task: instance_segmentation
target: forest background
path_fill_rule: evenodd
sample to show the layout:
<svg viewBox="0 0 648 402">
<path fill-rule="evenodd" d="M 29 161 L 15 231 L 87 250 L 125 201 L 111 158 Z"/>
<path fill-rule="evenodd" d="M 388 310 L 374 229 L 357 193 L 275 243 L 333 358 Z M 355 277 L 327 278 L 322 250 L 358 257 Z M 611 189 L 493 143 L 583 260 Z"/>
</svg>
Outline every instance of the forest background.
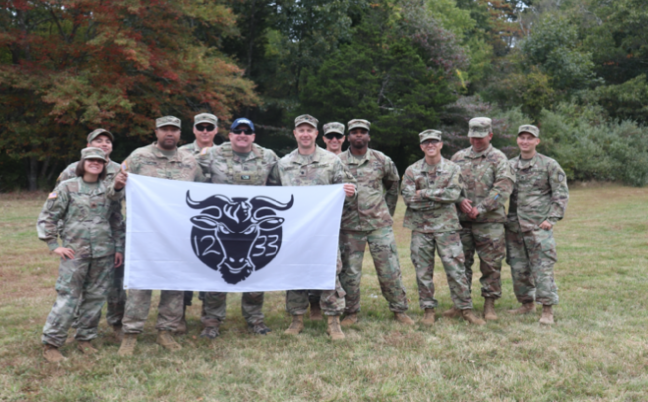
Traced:
<svg viewBox="0 0 648 402">
<path fill-rule="evenodd" d="M 153 141 L 153 119 L 170 114 L 183 119 L 182 142 L 191 142 L 193 115 L 208 111 L 220 117 L 220 134 L 225 135 L 233 118 L 245 116 L 256 122 L 258 143 L 283 155 L 296 147 L 291 131 L 294 117 L 305 112 L 316 116 L 322 123 L 362 118 L 372 121 L 371 146 L 392 156 L 401 172 L 421 156 L 416 133 L 432 127 L 444 131 L 446 157 L 467 145 L 467 121 L 476 115 L 494 118 L 495 145 L 513 157 L 517 126 L 533 122 L 541 128 L 540 151 L 558 160 L 572 180 L 601 180 L 643 186 L 648 178 L 648 11 L 643 0 L 330 0 L 167 0 L 0 0 L 0 191 L 50 189 L 61 169 L 78 158 L 89 132 L 101 126 L 116 135 L 112 160 L 121 161 L 134 149 Z"/>
</svg>

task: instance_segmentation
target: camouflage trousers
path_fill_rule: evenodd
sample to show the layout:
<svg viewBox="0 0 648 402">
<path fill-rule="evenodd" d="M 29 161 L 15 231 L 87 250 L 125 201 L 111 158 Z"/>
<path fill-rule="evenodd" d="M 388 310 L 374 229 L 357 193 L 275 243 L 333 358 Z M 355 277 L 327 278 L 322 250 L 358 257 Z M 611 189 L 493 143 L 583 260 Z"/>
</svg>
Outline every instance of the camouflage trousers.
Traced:
<svg viewBox="0 0 648 402">
<path fill-rule="evenodd" d="M 433 279 L 436 248 L 445 270 L 452 300 L 455 307 L 462 310 L 467 309 L 472 309 L 472 303 L 470 291 L 465 274 L 464 263 L 464 257 L 459 233 L 455 232 L 427 233 L 413 231 L 411 242 L 411 259 L 416 271 L 419 297 L 419 302 L 421 309 L 436 308 L 439 302 L 434 298 L 435 290 Z"/>
<path fill-rule="evenodd" d="M 342 266 L 340 253 L 338 249 L 336 276 L 336 286 L 335 290 L 322 290 L 320 298 L 320 306 L 325 315 L 336 316 L 340 315 L 344 312 L 345 306 L 345 292 L 340 283 L 339 276 Z M 286 292 L 286 311 L 291 315 L 304 315 L 309 307 L 309 290 L 290 290 Z"/>
<path fill-rule="evenodd" d="M 462 227 L 461 238 L 465 260 L 464 266 L 469 287 L 471 287 L 473 274 L 472 268 L 474 261 L 475 251 L 479 257 L 481 276 L 480 281 L 482 298 L 501 298 L 501 273 L 502 261 L 505 256 L 506 245 L 504 225 L 501 223 L 483 223 L 461 222 Z"/>
<path fill-rule="evenodd" d="M 206 292 L 203 303 L 203 309 L 201 321 L 205 327 L 210 327 L 217 326 L 225 320 L 226 314 L 226 301 L 228 293 L 218 292 Z M 262 311 L 264 296 L 264 292 L 246 292 L 242 294 L 241 305 L 242 314 L 248 324 L 253 325 L 263 323 L 264 317 Z"/>
<path fill-rule="evenodd" d="M 47 318 L 43 331 L 42 342 L 58 347 L 63 346 L 67 337 L 67 333 L 75 318 L 75 313 L 78 309 L 77 328 L 75 338 L 80 341 L 89 341 L 97 337 L 97 329 L 101 315 L 101 310 L 106 300 L 114 273 L 114 254 L 105 257 L 95 258 L 80 258 L 61 260 L 59 268 L 59 275 L 55 287 L 57 294 L 56 300 Z"/>
<path fill-rule="evenodd" d="M 351 231 L 345 230 L 341 231 L 340 241 L 342 264 L 342 270 L 339 276 L 340 282 L 346 293 L 345 302 L 346 306 L 345 310 L 346 314 L 356 313 L 360 311 L 360 287 L 364 254 L 367 243 L 372 257 L 383 296 L 389 303 L 389 310 L 401 313 L 408 310 L 408 305 L 405 288 L 402 283 L 401 272 L 396 244 L 392 228 L 386 227 L 371 231 Z"/>
<path fill-rule="evenodd" d="M 123 287 L 124 271 L 124 267 L 123 263 L 120 267 L 116 267 L 114 270 L 113 280 L 110 287 L 107 298 L 107 306 L 106 321 L 110 326 L 121 325 L 125 309 L 126 297 L 126 293 Z M 78 328 L 78 320 L 79 314 L 78 309 L 81 303 L 79 303 L 75 312 L 75 318 L 72 327 L 74 328 Z"/>
<path fill-rule="evenodd" d="M 142 332 L 149 313 L 152 295 L 152 290 L 147 290 L 129 289 L 123 321 L 123 332 L 129 334 L 138 334 Z M 174 331 L 180 322 L 183 314 L 184 298 L 184 291 L 174 291 L 162 290 L 158 307 L 158 316 L 155 328 L 159 330 Z"/>
<path fill-rule="evenodd" d="M 530 303 L 535 301 L 544 305 L 557 305 L 559 300 L 553 272 L 554 265 L 557 261 L 556 246 L 552 230 L 535 229 L 531 231 L 522 232 L 518 222 L 507 222 L 506 228 L 507 263 L 511 266 L 512 277 L 515 295 L 520 303 Z"/>
</svg>

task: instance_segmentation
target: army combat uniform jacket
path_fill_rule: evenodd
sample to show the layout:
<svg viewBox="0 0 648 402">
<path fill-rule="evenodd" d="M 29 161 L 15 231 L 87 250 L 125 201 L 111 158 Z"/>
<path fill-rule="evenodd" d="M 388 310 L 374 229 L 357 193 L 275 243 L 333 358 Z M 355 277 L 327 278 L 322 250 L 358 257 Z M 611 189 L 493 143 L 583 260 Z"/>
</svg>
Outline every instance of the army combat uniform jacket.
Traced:
<svg viewBox="0 0 648 402">
<path fill-rule="evenodd" d="M 226 142 L 219 146 L 204 148 L 196 158 L 205 176 L 209 176 L 212 183 L 223 184 L 251 185 L 262 186 L 266 185 L 269 176 L 272 169 L 279 159 L 273 151 L 254 144 L 252 146 L 252 151 L 244 159 L 234 153 L 230 142 Z"/>
<path fill-rule="evenodd" d="M 344 209 L 341 226 L 342 230 L 368 231 L 386 227 L 391 227 L 393 223 L 392 217 L 395 211 L 398 198 L 399 186 L 399 178 L 397 168 L 391 159 L 381 152 L 369 148 L 366 153 L 359 159 L 355 157 L 347 150 L 339 155 L 340 160 L 346 165 L 351 175 L 357 180 L 358 188 L 358 195 L 355 201 L 346 205 Z"/>
</svg>

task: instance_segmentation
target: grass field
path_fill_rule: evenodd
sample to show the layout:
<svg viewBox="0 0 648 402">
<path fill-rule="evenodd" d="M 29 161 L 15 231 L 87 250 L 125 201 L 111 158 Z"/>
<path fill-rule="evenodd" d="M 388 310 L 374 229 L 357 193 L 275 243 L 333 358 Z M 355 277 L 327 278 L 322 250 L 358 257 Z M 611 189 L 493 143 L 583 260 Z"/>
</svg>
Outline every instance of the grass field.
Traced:
<svg viewBox="0 0 648 402">
<path fill-rule="evenodd" d="M 196 299 L 189 311 L 190 334 L 178 338 L 184 349 L 172 354 L 155 344 L 152 314 L 133 358 L 119 358 L 103 317 L 99 337 L 94 343 L 101 353 L 86 358 L 71 343 L 61 350 L 70 359 L 59 365 L 47 364 L 41 356 L 40 333 L 55 296 L 54 286 L 58 263 L 36 236 L 35 223 L 46 194 L 0 194 L 0 401 L 375 401 L 465 401 L 488 400 L 515 401 L 647 401 L 648 393 L 648 190 L 608 185 L 573 188 L 566 218 L 556 228 L 559 261 L 555 269 L 561 303 L 556 309 L 556 325 L 550 329 L 539 326 L 537 316 L 512 317 L 505 310 L 518 306 L 512 292 L 509 266 L 503 266 L 503 298 L 495 304 L 500 320 L 481 327 L 472 327 L 457 319 L 439 319 L 434 327 L 403 328 L 394 322 L 380 291 L 368 252 L 364 267 L 361 322 L 345 332 L 347 340 L 333 344 L 325 334 L 325 324 L 306 321 L 306 329 L 298 338 L 282 335 L 290 320 L 284 312 L 284 293 L 267 293 L 264 311 L 272 333 L 265 337 L 248 334 L 240 312 L 240 294 L 230 295 L 227 320 L 215 342 L 198 338 L 200 305 Z M 410 317 L 421 320 L 414 273 L 409 257 L 409 231 L 402 229 L 403 206 L 400 202 L 395 225 L 404 279 L 410 301 Z M 437 295 L 440 313 L 451 306 L 443 269 L 437 264 Z M 477 310 L 482 309 L 477 272 L 472 291 Z"/>
</svg>

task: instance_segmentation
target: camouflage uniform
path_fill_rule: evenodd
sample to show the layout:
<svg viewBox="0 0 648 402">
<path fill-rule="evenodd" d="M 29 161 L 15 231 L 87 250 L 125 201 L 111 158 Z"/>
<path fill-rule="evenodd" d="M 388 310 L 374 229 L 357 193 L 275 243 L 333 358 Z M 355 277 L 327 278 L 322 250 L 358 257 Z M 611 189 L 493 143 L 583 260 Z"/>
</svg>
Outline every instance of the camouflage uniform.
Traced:
<svg viewBox="0 0 648 402">
<path fill-rule="evenodd" d="M 230 141 L 219 146 L 203 149 L 197 158 L 199 164 L 204 174 L 210 176 L 211 183 L 222 184 L 247 185 L 263 186 L 267 183 L 269 174 L 279 158 L 273 151 L 252 143 L 252 151 L 243 159 L 233 151 Z M 226 310 L 226 301 L 227 293 L 219 292 L 206 292 L 204 300 L 202 322 L 206 327 L 216 327 L 225 320 Z M 263 323 L 264 317 L 262 311 L 264 296 L 264 292 L 244 292 L 242 296 L 241 309 L 247 323 L 251 326 Z"/>
<path fill-rule="evenodd" d="M 517 181 L 511 197 L 506 228 L 507 262 L 511 267 L 515 293 L 519 302 L 524 304 L 536 301 L 544 305 L 556 305 L 559 299 L 553 273 L 553 265 L 557 262 L 556 247 L 552 229 L 545 230 L 538 227 L 545 219 L 553 224 L 563 218 L 569 196 L 565 173 L 555 160 L 537 153 L 531 160 L 523 160 L 519 156 L 509 160 L 509 165 L 516 175 Z"/>
<path fill-rule="evenodd" d="M 117 326 L 121 325 L 125 309 L 126 297 L 126 293 L 123 288 L 124 270 L 124 264 L 119 267 L 115 268 L 113 277 L 114 279 L 110 288 L 107 299 L 107 307 L 106 320 L 109 325 L 113 326 Z M 76 177 L 76 168 L 79 162 L 74 162 L 64 169 L 57 179 L 56 184 L 58 186 L 62 182 Z M 109 161 L 106 165 L 106 176 L 104 180 L 105 183 L 111 183 L 115 176 L 121 169 L 121 165 L 113 161 Z M 62 225 L 59 225 L 59 232 L 62 232 Z M 76 328 L 76 322 L 72 326 Z"/>
<path fill-rule="evenodd" d="M 315 152 L 310 155 L 300 155 L 297 149 L 280 159 L 273 169 L 269 181 L 270 185 L 301 186 L 322 185 L 348 183 L 356 184 L 356 181 L 348 171 L 337 156 L 317 146 Z M 336 316 L 343 314 L 345 306 L 345 292 L 336 275 L 336 290 L 322 290 L 320 301 L 321 308 L 325 315 Z M 309 305 L 308 290 L 295 290 L 286 292 L 286 309 L 290 315 L 304 315 Z M 338 249 L 337 270 L 338 276 L 342 268 L 339 250 Z"/>
<path fill-rule="evenodd" d="M 175 180 L 204 182 L 204 177 L 195 159 L 190 153 L 176 150 L 172 151 L 164 151 L 158 148 L 155 142 L 153 144 L 137 149 L 123 162 L 122 167 L 128 172 L 145 176 Z M 125 334 L 137 334 L 142 332 L 150 307 L 152 290 L 129 290 L 123 322 L 123 330 Z M 175 330 L 183 315 L 183 291 L 174 291 L 162 290 L 158 310 L 156 329 L 170 331 Z M 108 190 L 109 197 L 116 199 L 123 197 L 124 190 L 115 190 L 112 184 Z"/>
<path fill-rule="evenodd" d="M 340 275 L 340 281 L 346 293 L 346 314 L 353 314 L 360 311 L 360 286 L 364 253 L 368 241 L 383 296 L 389 303 L 390 311 L 402 313 L 408 310 L 408 304 L 406 294 L 401 278 L 401 273 L 396 244 L 392 228 L 394 214 L 398 198 L 399 180 L 397 168 L 391 159 L 379 151 L 368 149 L 366 153 L 358 159 L 347 150 L 339 155 L 340 160 L 345 164 L 358 183 L 358 193 L 356 201 L 344 207 L 341 226 L 340 244 L 342 251 L 342 271 Z"/>
<path fill-rule="evenodd" d="M 58 279 L 56 284 L 57 298 L 44 326 L 42 342 L 57 347 L 63 346 L 67 337 L 67 333 L 74 319 L 75 310 L 78 306 L 78 325 L 75 338 L 80 341 L 89 341 L 96 338 L 101 309 L 106 300 L 113 278 L 115 252 L 124 253 L 124 230 L 120 203 L 107 199 L 105 182 L 100 180 L 96 183 L 86 183 L 82 178 L 78 177 L 63 182 L 50 194 L 38 218 L 37 229 L 39 238 L 47 243 L 51 252 L 59 247 L 57 239 L 59 232 L 56 222 L 63 220 L 63 229 L 60 234 L 64 247 L 73 249 L 75 254 L 73 259 L 61 260 Z"/>
<path fill-rule="evenodd" d="M 411 249 L 411 259 L 416 271 L 420 305 L 421 309 L 435 309 L 438 303 L 434 296 L 435 290 L 433 281 L 434 263 L 434 251 L 436 247 L 445 270 L 454 306 L 461 310 L 472 309 L 472 302 L 469 288 L 465 274 L 463 252 L 459 233 L 461 229 L 458 218 L 455 204 L 459 198 L 462 188 L 459 166 L 446 159 L 442 158 L 439 164 L 432 166 L 422 159 L 407 168 L 403 179 L 401 192 L 407 207 L 404 220 L 404 227 L 412 230 Z M 421 190 L 420 195 L 416 195 L 417 190 Z"/>
<path fill-rule="evenodd" d="M 502 261 L 505 256 L 505 236 L 503 224 L 506 220 L 505 205 L 512 191 L 515 178 L 509 167 L 507 157 L 500 151 L 490 145 L 487 149 L 481 152 L 475 152 L 472 147 L 457 152 L 451 160 L 460 166 L 464 185 L 464 195 L 458 199 L 458 204 L 465 199 L 472 200 L 472 206 L 478 209 L 479 213 L 476 219 L 472 219 L 458 208 L 460 222 L 462 227 L 461 238 L 465 260 L 465 267 L 468 286 L 472 284 L 474 256 L 476 251 L 480 260 L 480 270 L 482 274 L 480 279 L 482 297 L 496 299 L 501 297 L 501 271 Z"/>
</svg>

